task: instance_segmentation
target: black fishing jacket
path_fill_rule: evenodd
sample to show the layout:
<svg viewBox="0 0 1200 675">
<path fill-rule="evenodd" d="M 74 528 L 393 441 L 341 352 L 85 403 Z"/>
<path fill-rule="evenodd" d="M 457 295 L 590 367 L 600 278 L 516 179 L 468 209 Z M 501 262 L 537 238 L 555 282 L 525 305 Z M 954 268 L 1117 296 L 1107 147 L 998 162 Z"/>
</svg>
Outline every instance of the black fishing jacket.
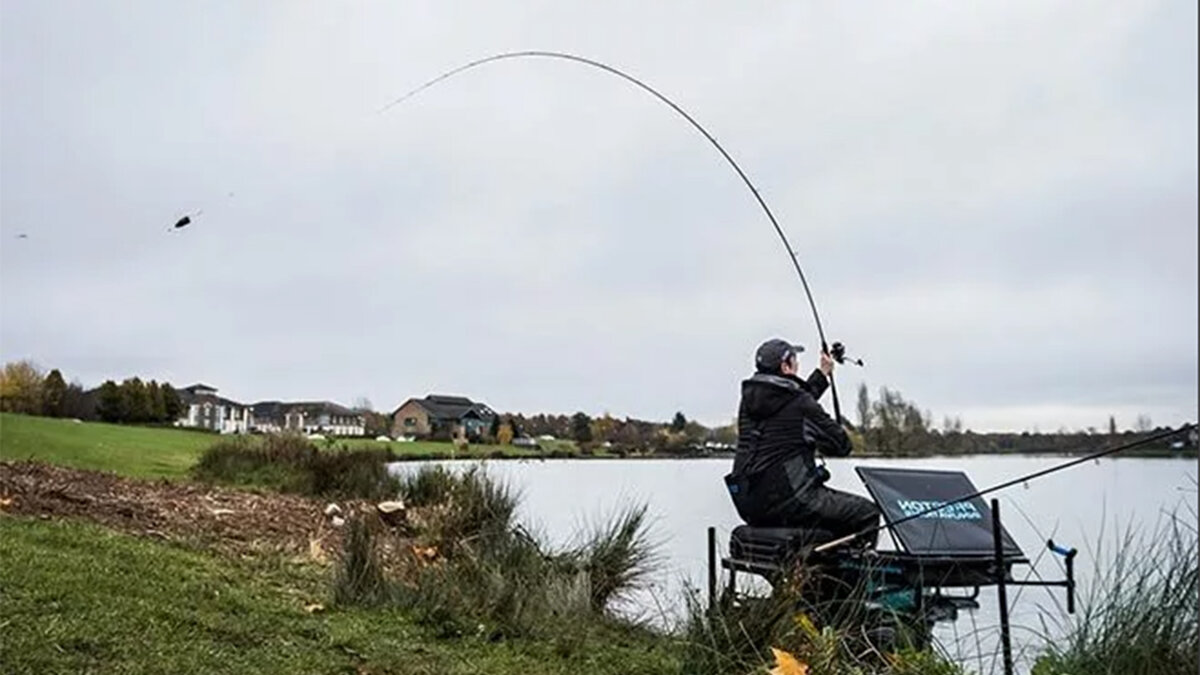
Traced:
<svg viewBox="0 0 1200 675">
<path fill-rule="evenodd" d="M 732 472 L 726 480 L 738 511 L 747 520 L 775 503 L 822 481 L 817 472 L 815 452 L 830 456 L 848 456 L 852 448 L 845 430 L 823 410 L 817 401 L 828 386 L 828 381 L 820 370 L 814 370 L 807 381 L 791 376 L 756 374 L 742 383 L 742 394 L 738 417 L 738 443 Z"/>
</svg>

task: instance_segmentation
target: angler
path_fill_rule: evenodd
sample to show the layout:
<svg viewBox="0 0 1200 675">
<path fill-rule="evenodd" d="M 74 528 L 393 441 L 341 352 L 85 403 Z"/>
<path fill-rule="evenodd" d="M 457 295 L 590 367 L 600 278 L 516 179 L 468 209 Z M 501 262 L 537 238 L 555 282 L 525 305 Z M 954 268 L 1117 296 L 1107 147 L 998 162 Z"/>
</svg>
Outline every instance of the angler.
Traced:
<svg viewBox="0 0 1200 675">
<path fill-rule="evenodd" d="M 742 383 L 742 396 L 738 414 L 738 443 L 732 471 L 724 480 L 740 516 L 749 525 L 768 527 L 803 527 L 821 542 L 868 531 L 858 540 L 861 545 L 874 546 L 880 512 L 869 499 L 825 487 L 825 482 L 830 478 L 828 470 L 814 461 L 817 451 L 826 456 L 843 457 L 851 453 L 851 443 L 843 427 L 823 410 L 817 402 L 827 388 L 834 369 L 834 357 L 822 351 L 818 368 L 805 380 L 798 378 L 799 356 L 805 348 L 777 338 L 763 343 L 756 352 L 756 373 Z"/>
</svg>

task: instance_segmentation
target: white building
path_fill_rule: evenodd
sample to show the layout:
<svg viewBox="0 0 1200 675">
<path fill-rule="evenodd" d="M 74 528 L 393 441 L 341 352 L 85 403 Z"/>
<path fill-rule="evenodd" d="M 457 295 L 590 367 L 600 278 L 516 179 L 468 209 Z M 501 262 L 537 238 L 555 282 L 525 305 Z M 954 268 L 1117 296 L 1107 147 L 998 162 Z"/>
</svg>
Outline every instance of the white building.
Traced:
<svg viewBox="0 0 1200 675">
<path fill-rule="evenodd" d="M 179 390 L 179 397 L 184 407 L 183 414 L 174 422 L 174 426 L 212 430 L 223 434 L 236 433 L 248 433 L 253 426 L 253 414 L 250 408 L 234 401 L 217 396 L 217 388 L 202 384 L 195 384 Z"/>
<path fill-rule="evenodd" d="M 328 401 L 312 402 L 287 402 L 269 401 L 254 404 L 252 408 L 253 423 L 250 429 L 266 433 L 276 433 L 287 431 L 309 434 L 321 434 L 335 436 L 365 436 L 365 415 Z"/>
</svg>

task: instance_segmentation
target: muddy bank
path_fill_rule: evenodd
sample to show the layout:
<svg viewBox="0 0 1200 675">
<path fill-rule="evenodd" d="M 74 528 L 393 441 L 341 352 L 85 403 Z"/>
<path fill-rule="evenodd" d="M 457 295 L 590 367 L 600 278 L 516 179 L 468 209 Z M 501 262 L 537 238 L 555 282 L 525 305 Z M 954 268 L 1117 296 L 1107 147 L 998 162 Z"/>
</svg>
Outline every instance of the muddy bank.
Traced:
<svg viewBox="0 0 1200 675">
<path fill-rule="evenodd" d="M 327 502 L 292 495 L 246 492 L 196 483 L 136 480 L 107 473 L 74 469 L 37 462 L 0 462 L 0 513 L 45 518 L 64 517 L 94 522 L 127 533 L 205 547 L 232 554 L 278 553 L 323 561 L 340 549 L 340 531 L 324 512 Z M 363 503 L 340 503 L 344 512 L 363 507 Z"/>
</svg>

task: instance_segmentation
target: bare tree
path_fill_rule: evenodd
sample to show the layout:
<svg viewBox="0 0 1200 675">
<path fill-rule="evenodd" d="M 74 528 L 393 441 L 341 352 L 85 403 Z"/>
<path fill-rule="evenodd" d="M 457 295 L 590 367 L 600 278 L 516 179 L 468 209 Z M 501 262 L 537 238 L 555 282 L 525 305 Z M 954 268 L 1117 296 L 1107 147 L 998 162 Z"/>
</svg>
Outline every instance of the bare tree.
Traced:
<svg viewBox="0 0 1200 675">
<path fill-rule="evenodd" d="M 872 420 L 872 412 L 870 399 L 868 390 L 865 383 L 860 383 L 857 394 L 857 411 L 859 424 L 859 428 L 864 430 L 870 427 Z"/>
</svg>

